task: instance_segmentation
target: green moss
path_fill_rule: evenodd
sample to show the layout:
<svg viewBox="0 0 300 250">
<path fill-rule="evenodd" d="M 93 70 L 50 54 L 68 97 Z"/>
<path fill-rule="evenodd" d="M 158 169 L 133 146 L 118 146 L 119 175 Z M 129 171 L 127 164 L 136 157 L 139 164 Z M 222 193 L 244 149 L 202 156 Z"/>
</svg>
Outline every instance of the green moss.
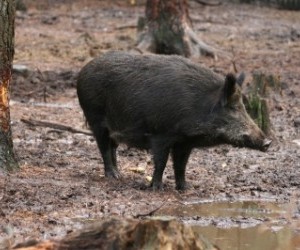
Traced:
<svg viewBox="0 0 300 250">
<path fill-rule="evenodd" d="M 269 111 L 267 103 L 265 99 L 256 94 L 251 94 L 248 98 L 248 102 L 246 103 L 246 107 L 247 111 L 264 133 L 269 134 L 271 123 L 270 125 Z"/>
<path fill-rule="evenodd" d="M 253 80 L 249 87 L 244 99 L 245 106 L 249 114 L 252 118 L 264 132 L 264 133 L 269 134 L 271 129 L 271 124 L 269 114 L 268 102 L 267 101 L 271 90 L 277 93 L 281 93 L 281 84 L 280 77 L 273 75 L 267 75 L 258 72 L 253 74 Z"/>
</svg>

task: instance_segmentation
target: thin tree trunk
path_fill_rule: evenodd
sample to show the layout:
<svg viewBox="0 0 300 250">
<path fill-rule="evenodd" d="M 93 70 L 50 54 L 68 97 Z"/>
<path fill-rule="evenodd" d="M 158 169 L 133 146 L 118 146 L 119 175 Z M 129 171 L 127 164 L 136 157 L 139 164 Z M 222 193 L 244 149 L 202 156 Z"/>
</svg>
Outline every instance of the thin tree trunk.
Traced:
<svg viewBox="0 0 300 250">
<path fill-rule="evenodd" d="M 139 34 L 137 48 L 142 51 L 147 51 L 160 54 L 175 54 L 182 55 L 186 57 L 197 57 L 203 54 L 214 56 L 214 50 L 199 39 L 192 29 L 192 24 L 189 17 L 188 6 L 188 0 L 147 0 L 146 5 L 146 18 L 139 20 L 138 28 Z"/>
<path fill-rule="evenodd" d="M 15 0 L 1 0 L 0 3 L 0 169 L 4 169 L 11 170 L 18 167 L 18 165 L 14 155 L 11 131 L 10 120 L 9 97 L 10 84 L 11 80 L 12 64 L 14 53 L 14 30 L 15 8 Z"/>
</svg>

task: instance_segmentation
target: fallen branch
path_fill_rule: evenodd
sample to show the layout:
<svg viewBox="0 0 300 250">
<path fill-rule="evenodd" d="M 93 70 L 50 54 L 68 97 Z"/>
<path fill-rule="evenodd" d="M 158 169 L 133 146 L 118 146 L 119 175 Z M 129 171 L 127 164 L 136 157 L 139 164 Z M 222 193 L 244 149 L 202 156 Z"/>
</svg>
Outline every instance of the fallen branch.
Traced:
<svg viewBox="0 0 300 250">
<path fill-rule="evenodd" d="M 49 128 L 66 131 L 73 133 L 76 133 L 88 135 L 92 135 L 92 133 L 90 131 L 86 130 L 76 129 L 72 127 L 61 124 L 49 122 L 50 121 L 42 121 L 31 119 L 26 119 L 22 118 L 21 121 L 31 126 L 49 127 Z"/>
<path fill-rule="evenodd" d="M 133 216 L 133 217 L 137 219 L 138 218 L 150 216 L 153 216 L 155 212 L 156 212 L 164 206 L 167 202 L 167 200 L 165 200 L 162 204 L 149 212 L 145 213 L 140 213 Z"/>
<path fill-rule="evenodd" d="M 129 29 L 133 29 L 137 28 L 137 25 L 135 24 L 128 24 L 126 25 L 121 25 L 116 27 L 117 30 Z"/>
<path fill-rule="evenodd" d="M 200 0 L 193 0 L 196 2 L 203 5 L 210 6 L 218 6 L 222 4 L 222 2 L 221 1 L 211 2 L 204 1 Z"/>
<path fill-rule="evenodd" d="M 24 103 L 19 101 L 13 100 L 11 100 L 10 103 L 10 105 L 14 105 L 29 106 L 39 107 L 56 108 L 60 108 L 73 109 L 74 107 L 74 106 L 70 104 L 58 103 L 54 103 L 36 102 L 30 102 Z"/>
</svg>

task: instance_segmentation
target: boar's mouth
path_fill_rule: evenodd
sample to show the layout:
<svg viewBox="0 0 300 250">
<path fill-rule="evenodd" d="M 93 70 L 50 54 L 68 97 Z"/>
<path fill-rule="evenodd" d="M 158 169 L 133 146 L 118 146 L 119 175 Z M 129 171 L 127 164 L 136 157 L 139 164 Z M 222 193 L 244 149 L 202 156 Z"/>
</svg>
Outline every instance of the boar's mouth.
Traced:
<svg viewBox="0 0 300 250">
<path fill-rule="evenodd" d="M 256 141 L 252 139 L 248 136 L 243 136 L 242 144 L 241 142 L 238 146 L 251 148 L 254 149 L 259 150 L 265 152 L 267 151 L 272 142 L 273 141 L 269 139 L 257 140 Z"/>
</svg>

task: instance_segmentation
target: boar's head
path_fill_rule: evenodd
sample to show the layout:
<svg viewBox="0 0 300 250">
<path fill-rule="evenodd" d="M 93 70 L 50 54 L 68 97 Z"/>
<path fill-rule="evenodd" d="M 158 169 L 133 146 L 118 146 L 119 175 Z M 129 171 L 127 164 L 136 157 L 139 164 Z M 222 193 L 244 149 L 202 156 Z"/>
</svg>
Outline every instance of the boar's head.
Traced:
<svg viewBox="0 0 300 250">
<path fill-rule="evenodd" d="M 215 121 L 217 124 L 216 135 L 227 143 L 235 145 L 241 147 L 247 147 L 260 150 L 262 151 L 266 151 L 271 143 L 271 140 L 267 139 L 265 135 L 258 126 L 252 119 L 248 114 L 243 103 L 242 98 L 243 100 L 240 86 L 241 82 L 239 79 L 238 82 L 233 74 L 227 74 L 221 98 L 221 108 L 220 108 Z"/>
</svg>

